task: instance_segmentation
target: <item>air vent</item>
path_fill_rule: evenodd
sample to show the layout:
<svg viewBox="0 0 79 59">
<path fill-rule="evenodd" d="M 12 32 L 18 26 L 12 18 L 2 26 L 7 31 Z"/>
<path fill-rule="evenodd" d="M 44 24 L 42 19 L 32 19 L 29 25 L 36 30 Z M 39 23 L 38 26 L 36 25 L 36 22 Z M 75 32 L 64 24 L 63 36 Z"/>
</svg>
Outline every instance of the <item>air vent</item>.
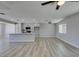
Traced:
<svg viewBox="0 0 79 59">
<path fill-rule="evenodd" d="M 5 15 L 5 13 L 0 13 L 0 15 Z"/>
</svg>

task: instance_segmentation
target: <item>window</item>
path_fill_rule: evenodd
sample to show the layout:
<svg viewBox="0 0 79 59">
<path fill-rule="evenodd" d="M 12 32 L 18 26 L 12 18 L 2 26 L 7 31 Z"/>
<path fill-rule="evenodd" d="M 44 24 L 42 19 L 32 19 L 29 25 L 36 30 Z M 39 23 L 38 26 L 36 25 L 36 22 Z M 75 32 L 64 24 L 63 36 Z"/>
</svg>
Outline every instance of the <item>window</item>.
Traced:
<svg viewBox="0 0 79 59">
<path fill-rule="evenodd" d="M 59 33 L 64 33 L 65 35 L 66 31 L 66 24 L 59 24 Z"/>
</svg>

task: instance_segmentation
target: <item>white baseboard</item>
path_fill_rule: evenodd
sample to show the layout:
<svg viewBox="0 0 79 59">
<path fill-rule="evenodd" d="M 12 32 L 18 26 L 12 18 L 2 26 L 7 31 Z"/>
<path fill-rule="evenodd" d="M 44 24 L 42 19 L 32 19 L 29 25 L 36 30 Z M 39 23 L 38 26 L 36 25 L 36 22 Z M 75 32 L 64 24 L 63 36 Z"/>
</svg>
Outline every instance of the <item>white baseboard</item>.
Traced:
<svg viewBox="0 0 79 59">
<path fill-rule="evenodd" d="M 79 46 L 68 41 L 56 36 L 56 38 L 57 38 L 67 43 L 72 46 L 77 47 L 75 48 L 79 48 Z"/>
</svg>

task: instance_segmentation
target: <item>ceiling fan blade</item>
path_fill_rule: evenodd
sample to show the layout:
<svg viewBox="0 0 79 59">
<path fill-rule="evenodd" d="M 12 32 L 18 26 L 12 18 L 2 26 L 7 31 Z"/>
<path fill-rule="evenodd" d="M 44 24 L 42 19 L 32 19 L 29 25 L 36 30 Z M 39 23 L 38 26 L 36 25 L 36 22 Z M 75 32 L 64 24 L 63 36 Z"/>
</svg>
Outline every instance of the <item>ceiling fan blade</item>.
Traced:
<svg viewBox="0 0 79 59">
<path fill-rule="evenodd" d="M 5 15 L 5 13 L 0 13 L 1 15 Z"/>
<path fill-rule="evenodd" d="M 57 11 L 60 7 L 58 4 L 56 7 L 56 9 Z"/>
<path fill-rule="evenodd" d="M 55 1 L 48 1 L 40 4 L 43 5 L 48 5 L 46 4 L 57 2 Z"/>
</svg>

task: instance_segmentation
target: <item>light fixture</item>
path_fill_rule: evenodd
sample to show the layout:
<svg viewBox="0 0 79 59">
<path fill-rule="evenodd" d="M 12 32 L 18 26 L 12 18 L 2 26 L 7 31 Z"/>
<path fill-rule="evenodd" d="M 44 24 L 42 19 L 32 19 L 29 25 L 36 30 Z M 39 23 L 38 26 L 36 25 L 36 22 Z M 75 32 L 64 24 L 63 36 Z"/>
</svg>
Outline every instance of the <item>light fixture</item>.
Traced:
<svg viewBox="0 0 79 59">
<path fill-rule="evenodd" d="M 61 6 L 66 2 L 63 0 L 59 1 L 58 1 L 57 5 Z"/>
</svg>

